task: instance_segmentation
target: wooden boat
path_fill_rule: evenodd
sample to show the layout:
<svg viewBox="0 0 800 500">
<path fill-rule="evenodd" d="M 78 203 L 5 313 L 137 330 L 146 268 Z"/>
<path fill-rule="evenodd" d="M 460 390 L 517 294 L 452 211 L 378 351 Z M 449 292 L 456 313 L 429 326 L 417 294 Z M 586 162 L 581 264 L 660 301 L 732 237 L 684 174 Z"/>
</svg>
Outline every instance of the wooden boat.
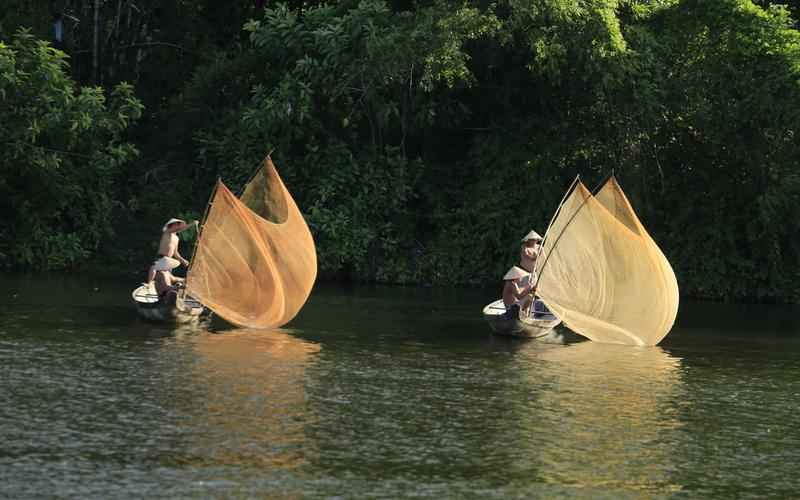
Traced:
<svg viewBox="0 0 800 500">
<path fill-rule="evenodd" d="M 676 318 L 680 298 L 676 277 L 668 260 L 642 224 L 615 178 L 612 174 L 593 193 L 577 178 L 570 186 L 551 220 L 540 248 L 534 271 L 537 299 L 546 304 L 546 310 L 559 318 L 570 331 L 596 342 L 643 346 L 657 345 L 670 331 Z M 512 325 L 499 327 L 515 331 L 542 332 L 542 326 L 536 322 L 532 330 L 522 318 L 520 327 L 513 327 L 517 319 L 504 320 Z"/>
<path fill-rule="evenodd" d="M 204 310 L 204 306 L 198 301 L 190 296 L 182 297 L 178 294 L 173 296 L 173 300 L 160 300 L 152 284 L 142 284 L 131 293 L 138 313 L 142 318 L 153 321 L 181 323 L 188 323 L 197 321 Z"/>
<path fill-rule="evenodd" d="M 268 155 L 238 197 L 219 179 L 213 191 L 198 233 L 198 238 L 185 280 L 185 286 L 171 304 L 158 303 L 154 290 L 139 287 L 132 293 L 139 313 L 150 320 L 192 321 L 206 308 L 222 319 L 236 326 L 261 329 L 280 327 L 293 319 L 307 300 L 316 278 L 317 268 L 316 251 L 312 236 L 302 214 L 278 174 Z"/>
<path fill-rule="evenodd" d="M 505 335 L 524 338 L 530 338 L 549 343 L 564 343 L 570 340 L 562 333 L 554 330 L 562 321 L 544 308 L 541 301 L 537 300 L 534 305 L 534 313 L 529 316 L 519 315 L 515 317 L 510 317 L 502 299 L 491 303 L 484 307 L 483 315 L 493 332 L 499 335 Z"/>
<path fill-rule="evenodd" d="M 292 320 L 305 303 L 311 292 L 317 273 L 316 249 L 311 233 L 297 205 L 278 174 L 268 155 L 238 198 L 219 179 L 211 197 L 192 260 L 187 271 L 185 292 L 199 300 L 217 316 L 234 325 L 247 328 L 268 329 L 280 327 Z"/>
</svg>

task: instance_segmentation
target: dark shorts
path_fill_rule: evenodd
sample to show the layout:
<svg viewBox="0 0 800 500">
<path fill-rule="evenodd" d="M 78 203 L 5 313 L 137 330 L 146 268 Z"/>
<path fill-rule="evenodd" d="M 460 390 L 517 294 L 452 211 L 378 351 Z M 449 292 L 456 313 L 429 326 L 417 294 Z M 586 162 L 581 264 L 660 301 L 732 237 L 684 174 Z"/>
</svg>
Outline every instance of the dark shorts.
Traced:
<svg viewBox="0 0 800 500">
<path fill-rule="evenodd" d="M 511 320 L 515 320 L 519 319 L 519 315 L 520 307 L 518 304 L 515 304 L 509 307 L 508 307 L 504 315 L 505 318 Z"/>
<path fill-rule="evenodd" d="M 160 295 L 158 299 L 159 303 L 166 305 L 173 305 L 176 303 L 177 295 L 177 290 L 172 289 L 166 291 Z"/>
</svg>

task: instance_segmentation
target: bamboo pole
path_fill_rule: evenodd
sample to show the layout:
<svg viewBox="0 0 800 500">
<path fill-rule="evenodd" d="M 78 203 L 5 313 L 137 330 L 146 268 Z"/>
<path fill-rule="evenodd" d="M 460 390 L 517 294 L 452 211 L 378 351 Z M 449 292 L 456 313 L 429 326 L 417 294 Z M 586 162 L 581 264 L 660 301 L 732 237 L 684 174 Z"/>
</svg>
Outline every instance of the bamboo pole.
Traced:
<svg viewBox="0 0 800 500">
<path fill-rule="evenodd" d="M 270 159 L 271 155 L 274 151 L 274 149 L 269 151 L 265 157 L 260 161 L 255 169 L 246 182 L 245 182 L 236 195 L 237 198 L 241 198 L 242 195 L 248 184 L 250 184 L 255 177 L 261 170 L 267 160 Z"/>
<path fill-rule="evenodd" d="M 101 0 L 94 0 L 93 39 L 92 73 L 92 85 L 99 85 L 98 76 L 98 64 L 99 38 L 100 16 L 100 4 Z"/>
<path fill-rule="evenodd" d="M 556 239 L 548 253 L 542 266 L 537 273 L 536 281 L 533 287 L 537 286 L 545 267 L 557 244 L 570 224 L 587 203 L 614 175 L 614 171 L 613 168 L 611 173 L 605 176 L 591 192 L 590 197 L 587 197 L 573 214 Z M 564 202 L 574 189 L 579 181 L 579 176 L 578 176 L 567 191 L 551 221 L 546 234 L 545 239 L 549 231 L 550 227 L 559 213 Z M 540 254 L 543 248 L 543 243 L 540 247 Z"/>
<path fill-rule="evenodd" d="M 188 285 L 188 281 L 194 262 L 195 256 L 202 240 L 202 232 L 210 210 L 213 204 L 213 201 L 219 186 L 221 183 L 221 178 L 218 179 L 212 191 L 210 197 L 203 215 L 201 223 L 197 227 L 197 240 L 194 246 L 186 275 L 186 285 Z M 187 292 L 187 287 L 183 286 L 181 299 L 183 299 Z"/>
</svg>

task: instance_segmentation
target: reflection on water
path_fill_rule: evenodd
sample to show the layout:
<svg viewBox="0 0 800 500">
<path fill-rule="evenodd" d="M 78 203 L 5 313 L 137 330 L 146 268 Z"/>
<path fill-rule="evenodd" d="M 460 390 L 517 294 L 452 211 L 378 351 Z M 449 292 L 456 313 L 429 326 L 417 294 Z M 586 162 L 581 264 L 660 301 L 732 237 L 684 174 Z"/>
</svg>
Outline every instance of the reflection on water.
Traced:
<svg viewBox="0 0 800 500">
<path fill-rule="evenodd" d="M 665 495 L 681 489 L 671 478 L 674 441 L 664 437 L 681 426 L 675 403 L 684 389 L 681 380 L 681 361 L 659 348 L 635 348 L 587 343 L 565 347 L 490 339 L 480 353 L 417 343 L 386 345 L 338 345 L 334 351 L 325 350 L 308 372 L 309 409 L 320 416 L 307 431 L 321 453 L 312 465 L 342 473 L 355 468 L 376 482 L 400 475 L 429 486 L 438 483 L 444 470 L 450 480 L 465 481 L 505 496 L 523 494 L 538 484 L 538 491 L 561 496 L 576 491 L 599 494 L 642 492 Z"/>
<path fill-rule="evenodd" d="M 317 290 L 290 329 L 269 331 L 237 330 L 212 322 L 193 328 L 173 328 L 137 320 L 126 285 L 43 280 L 3 283 L 10 294 L 0 308 L 0 498 L 68 497 L 73 498 L 389 498 L 412 497 L 455 498 L 678 498 L 793 497 L 800 486 L 794 468 L 800 461 L 800 430 L 795 422 L 800 383 L 800 329 L 793 311 L 753 325 L 735 321 L 738 310 L 694 306 L 698 320 L 685 312 L 661 349 L 590 343 L 555 346 L 491 336 L 479 310 L 496 292 L 411 289 Z M 728 315 L 716 329 L 710 311 Z"/>
<path fill-rule="evenodd" d="M 194 434 L 188 445 L 192 456 L 204 457 L 204 461 L 213 460 L 229 466 L 238 464 L 248 467 L 292 468 L 302 464 L 308 451 L 304 436 L 304 427 L 310 423 L 303 410 L 305 398 L 304 381 L 306 367 L 319 351 L 319 345 L 302 340 L 282 330 L 263 331 L 242 329 L 216 334 L 200 334 L 189 337 L 189 345 L 196 358 L 191 365 L 189 388 L 195 394 L 187 404 L 179 406 L 189 419 L 187 424 L 200 431 Z"/>
<path fill-rule="evenodd" d="M 676 403 L 680 401 L 683 390 L 680 370 L 681 362 L 658 347 L 632 347 L 586 342 L 527 354 L 532 358 L 522 362 L 531 381 L 540 387 L 536 404 L 528 408 L 533 439 L 540 444 L 538 452 L 544 465 L 542 477 L 547 482 L 574 484 L 580 487 L 608 487 L 656 492 L 669 492 L 679 490 L 680 486 L 670 484 L 671 463 L 676 460 L 672 443 L 666 436 L 681 426 Z M 552 439 L 554 429 L 558 431 L 558 439 Z"/>
</svg>

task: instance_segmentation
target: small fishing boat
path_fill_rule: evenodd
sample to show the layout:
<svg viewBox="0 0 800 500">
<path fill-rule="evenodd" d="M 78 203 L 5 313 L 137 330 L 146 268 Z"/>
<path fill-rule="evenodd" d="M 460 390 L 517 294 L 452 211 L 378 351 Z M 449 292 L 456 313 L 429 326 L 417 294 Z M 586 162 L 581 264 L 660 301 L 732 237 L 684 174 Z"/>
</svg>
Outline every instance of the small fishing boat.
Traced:
<svg viewBox="0 0 800 500">
<path fill-rule="evenodd" d="M 528 316 L 522 315 L 510 315 L 504 304 L 502 298 L 485 306 L 483 310 L 483 316 L 495 334 L 524 338 L 529 338 L 549 343 L 564 343 L 569 340 L 563 334 L 555 329 L 562 321 L 547 310 L 539 299 L 535 301 L 532 314 Z"/>
<path fill-rule="evenodd" d="M 314 241 L 304 217 L 277 172 L 268 155 L 238 197 L 220 180 L 216 184 L 199 232 L 198 241 L 186 275 L 184 293 L 197 299 L 217 316 L 234 325 L 245 328 L 270 329 L 281 327 L 293 319 L 305 303 L 313 287 L 317 272 L 317 259 Z"/>
<path fill-rule="evenodd" d="M 154 288 L 143 285 L 132 291 L 139 315 L 151 320 L 184 322 L 196 320 L 205 308 L 235 326 L 262 329 L 277 328 L 292 320 L 305 303 L 315 282 L 317 271 L 316 251 L 312 235 L 297 205 L 278 174 L 268 155 L 244 187 L 240 197 L 235 196 L 220 179 L 214 188 L 198 233 L 198 238 L 182 289 L 169 303 L 160 302 Z"/>
<path fill-rule="evenodd" d="M 144 319 L 163 322 L 186 323 L 197 321 L 204 310 L 203 304 L 189 296 L 181 297 L 181 294 L 173 295 L 174 300 L 160 300 L 152 284 L 143 284 L 132 291 L 132 297 L 136 306 L 138 314 Z"/>
<path fill-rule="evenodd" d="M 600 188 L 592 192 L 577 178 L 566 192 L 549 225 L 540 248 L 534 271 L 537 301 L 547 305 L 545 311 L 557 317 L 569 331 L 595 342 L 641 346 L 656 346 L 670 331 L 675 321 L 679 305 L 679 288 L 674 272 L 668 260 L 642 224 L 613 174 L 601 184 Z M 530 332 L 534 337 L 548 325 L 534 319 L 500 317 L 504 310 L 502 303 L 496 302 L 484 308 L 484 316 L 495 314 L 490 321 L 494 330 Z"/>
</svg>

